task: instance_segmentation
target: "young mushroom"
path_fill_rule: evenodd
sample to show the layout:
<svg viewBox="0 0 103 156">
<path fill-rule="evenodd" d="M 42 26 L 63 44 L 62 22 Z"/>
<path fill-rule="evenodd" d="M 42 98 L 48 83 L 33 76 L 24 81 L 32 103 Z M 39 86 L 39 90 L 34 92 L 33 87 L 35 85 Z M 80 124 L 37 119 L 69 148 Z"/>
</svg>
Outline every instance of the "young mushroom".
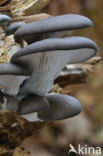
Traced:
<svg viewBox="0 0 103 156">
<path fill-rule="evenodd" d="M 10 17 L 6 15 L 0 14 L 0 25 L 6 34 L 6 31 L 8 24 L 11 20 L 11 18 Z"/>
<path fill-rule="evenodd" d="M 12 23 L 7 27 L 6 32 L 6 34 L 9 35 L 14 34 L 18 28 L 19 28 L 25 24 L 24 22 L 14 22 L 16 23 Z"/>
<path fill-rule="evenodd" d="M 26 24 L 23 22 L 14 22 L 16 23 L 12 23 L 7 27 L 6 31 L 6 35 L 11 35 L 15 33 L 17 29 L 19 29 L 22 25 Z M 14 38 L 15 40 L 15 42 L 19 43 L 21 46 L 22 48 L 24 45 L 24 43 L 22 39 L 18 38 Z"/>
<path fill-rule="evenodd" d="M 3 66 L 6 66 L 2 73 L 0 77 L 0 83 L 5 89 L 1 92 L 10 96 L 14 96 L 14 102 L 16 97 L 18 105 L 17 110 L 16 110 L 19 114 L 23 115 L 28 118 L 27 114 L 32 114 L 31 118 L 36 114 L 33 112 L 37 112 L 39 118 L 45 121 L 50 121 L 63 119 L 68 118 L 80 113 L 81 109 L 80 103 L 74 98 L 70 96 L 64 95 L 52 94 L 48 94 L 52 87 L 55 79 L 63 68 L 64 68 L 66 64 L 73 64 L 82 62 L 87 60 L 95 55 L 97 51 L 97 46 L 94 42 L 87 38 L 83 37 L 76 37 L 56 38 L 65 31 L 77 29 L 92 26 L 92 22 L 88 18 L 78 15 L 64 15 L 60 16 L 52 17 L 20 26 L 14 34 L 15 37 L 26 40 L 30 44 L 15 53 L 11 58 L 9 65 L 4 64 Z M 7 83 L 7 81 L 11 82 L 11 76 L 13 76 L 13 80 L 12 85 Z M 18 68 L 14 71 L 14 68 Z M 7 72 L 8 67 L 9 71 Z"/>
</svg>

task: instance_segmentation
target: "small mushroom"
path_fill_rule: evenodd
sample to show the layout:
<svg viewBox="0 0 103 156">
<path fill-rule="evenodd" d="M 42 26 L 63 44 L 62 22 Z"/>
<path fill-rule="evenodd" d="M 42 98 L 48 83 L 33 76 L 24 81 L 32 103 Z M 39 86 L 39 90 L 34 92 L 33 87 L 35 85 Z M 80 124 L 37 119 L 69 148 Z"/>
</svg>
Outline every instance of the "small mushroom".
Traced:
<svg viewBox="0 0 103 156">
<path fill-rule="evenodd" d="M 16 39 L 17 38 L 21 38 L 24 39 L 29 43 L 30 43 L 43 39 L 48 38 L 57 37 L 65 33 L 64 32 L 64 31 L 77 29 L 82 28 L 88 27 L 92 26 L 92 22 L 87 18 L 83 16 L 79 15 L 71 14 L 67 15 L 69 14 L 65 15 L 58 16 L 52 17 L 51 17 L 47 19 L 43 19 L 35 22 L 32 22 L 28 24 L 26 24 L 22 26 L 16 31 L 14 35 Z"/>
<path fill-rule="evenodd" d="M 11 63 L 2 63 L 4 64 L 0 64 L 0 75 L 26 75 L 26 76 L 30 75 L 30 72 L 26 69 L 18 65 Z"/>
<path fill-rule="evenodd" d="M 11 62 L 19 64 L 21 64 L 24 66 L 29 67 L 27 68 L 31 71 L 32 75 L 31 79 L 27 80 L 23 87 L 22 86 L 21 90 L 23 93 L 27 93 L 41 95 L 43 96 L 49 92 L 53 84 L 54 80 L 58 75 L 60 71 L 64 68 L 67 63 L 69 64 L 78 63 L 87 60 L 92 57 L 96 54 L 97 48 L 96 44 L 92 41 L 86 38 L 82 37 L 69 37 L 67 38 L 63 38 L 59 39 L 55 38 L 51 39 L 47 39 L 40 41 L 34 43 L 23 48 L 13 55 L 11 59 Z"/>
<path fill-rule="evenodd" d="M 5 33 L 6 33 L 6 31 L 8 24 L 11 20 L 11 18 L 10 17 L 6 15 L 0 14 L 0 24 L 2 27 Z"/>
<path fill-rule="evenodd" d="M 16 23 L 11 23 L 8 27 L 6 31 L 6 34 L 9 35 L 14 34 L 18 28 L 19 28 L 25 24 L 24 22 L 14 22 Z"/>
<path fill-rule="evenodd" d="M 26 97 L 20 102 L 18 110 L 17 109 L 18 114 L 22 115 L 31 113 L 40 111 L 41 110 L 48 109 L 49 108 L 49 104 L 46 98 L 41 96 L 35 95 L 28 95 L 30 96 Z"/>
<path fill-rule="evenodd" d="M 80 102 L 75 98 L 71 96 L 60 94 L 48 94 L 46 97 L 48 101 L 50 104 L 50 106 L 48 110 L 40 111 L 38 114 L 38 116 L 41 120 L 48 121 L 61 120 L 72 117 L 80 113 L 82 109 Z"/>
<path fill-rule="evenodd" d="M 9 95 L 13 95 L 13 96 L 18 94 L 20 86 L 24 81 L 25 80 L 31 77 L 30 76 L 30 75 L 28 71 L 21 67 L 11 63 L 3 63 L 5 64 L 0 64 L 0 85 L 3 86 L 2 91 L 4 93 Z"/>
<path fill-rule="evenodd" d="M 0 14 L 0 23 L 4 22 L 8 22 L 12 19 L 10 17 L 6 15 Z"/>
</svg>

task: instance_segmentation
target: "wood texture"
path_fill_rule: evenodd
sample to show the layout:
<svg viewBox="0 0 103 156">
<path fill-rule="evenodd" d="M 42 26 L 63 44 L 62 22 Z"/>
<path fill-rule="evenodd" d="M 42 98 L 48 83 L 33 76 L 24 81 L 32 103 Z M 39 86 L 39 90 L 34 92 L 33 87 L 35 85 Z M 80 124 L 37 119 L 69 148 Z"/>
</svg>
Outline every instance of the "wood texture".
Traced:
<svg viewBox="0 0 103 156">
<path fill-rule="evenodd" d="M 51 1 L 49 0 L 21 0 L 23 1 L 19 0 L 11 0 L 7 1 L 7 0 L 5 1 L 9 3 L 4 3 L 4 0 L 1 0 L 0 5 L 0 12 L 3 13 L 7 13 L 13 17 L 13 18 L 18 17 L 26 16 L 35 14 L 37 13 L 45 6 Z M 3 5 L 4 4 L 6 5 Z"/>
</svg>

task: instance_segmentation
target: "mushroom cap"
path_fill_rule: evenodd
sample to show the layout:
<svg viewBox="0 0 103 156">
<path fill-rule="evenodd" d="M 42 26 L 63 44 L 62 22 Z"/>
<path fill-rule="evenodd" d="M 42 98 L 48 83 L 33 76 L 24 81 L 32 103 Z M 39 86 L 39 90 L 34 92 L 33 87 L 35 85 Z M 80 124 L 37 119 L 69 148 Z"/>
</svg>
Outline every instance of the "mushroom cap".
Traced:
<svg viewBox="0 0 103 156">
<path fill-rule="evenodd" d="M 4 94 L 8 96 L 8 108 L 13 108 L 17 109 L 18 114 L 26 114 L 31 113 L 38 112 L 38 116 L 40 120 L 49 121 L 60 120 L 72 117 L 80 113 L 82 108 L 78 100 L 73 97 L 67 95 L 57 94 L 47 94 L 52 87 L 54 80 L 62 69 L 64 68 L 67 63 L 70 64 L 80 63 L 81 62 L 87 60 L 95 55 L 97 51 L 97 46 L 94 42 L 89 39 L 82 37 L 69 37 L 60 39 L 51 37 L 57 37 L 63 33 L 67 30 L 72 30 L 92 26 L 92 22 L 87 18 L 83 16 L 70 14 L 72 15 L 65 15 L 53 17 L 34 22 L 28 24 L 20 23 L 11 24 L 8 28 L 7 33 L 9 34 L 15 32 L 14 37 L 20 39 L 20 38 L 24 39 L 29 43 L 36 42 L 34 43 L 23 48 L 14 54 L 11 59 L 10 63 L 0 64 L 0 83 L 4 88 L 0 91 Z M 5 14 L 2 18 L 0 14 L 0 23 L 5 22 L 3 24 L 5 29 L 5 23 L 7 26 L 7 21 L 12 20 L 5 16 Z M 41 41 L 35 42 L 44 38 L 52 38 L 51 39 L 46 39 Z M 18 99 L 17 96 L 22 96 Z M 14 108 L 13 103 L 15 103 Z"/>
<path fill-rule="evenodd" d="M 46 98 L 44 97 L 43 97 L 36 95 L 29 95 L 29 96 L 25 98 L 20 102 L 18 110 L 17 109 L 18 114 L 22 115 L 31 113 L 40 111 L 46 109 L 50 108 L 49 107 L 49 104 Z"/>
<path fill-rule="evenodd" d="M 6 33 L 7 35 L 14 34 L 17 29 L 21 27 L 21 26 L 25 24 L 24 22 L 14 22 L 16 23 L 11 23 L 6 30 Z"/>
<path fill-rule="evenodd" d="M 6 15 L 0 14 L 0 23 L 4 22 L 8 21 L 7 22 L 11 20 L 11 18 L 10 17 Z"/>
<path fill-rule="evenodd" d="M 94 24 L 89 19 L 85 17 L 80 15 L 71 14 L 67 14 L 65 15 L 58 16 L 47 18 L 49 19 L 44 19 L 34 22 L 32 22 L 23 26 L 16 31 L 14 35 L 15 39 L 17 39 L 21 38 L 25 40 L 29 44 L 30 44 L 37 41 L 48 38 L 53 38 L 62 36 L 65 32 L 65 31 L 88 27 L 92 26 Z"/>
<path fill-rule="evenodd" d="M 40 20 L 35 22 L 32 22 L 21 27 L 15 32 L 15 36 L 20 38 L 24 38 L 24 40 L 26 36 L 29 36 L 43 33 L 61 31 L 71 30 L 76 29 L 88 27 L 93 25 L 93 23 L 89 19 L 85 17 L 80 15 L 70 14 L 66 14 L 64 15 L 52 17 L 45 19 Z"/>
<path fill-rule="evenodd" d="M 18 65 L 11 63 L 2 63 L 4 64 L 0 64 L 0 75 L 21 75 L 30 76 L 30 72 L 26 69 Z"/>
<path fill-rule="evenodd" d="M 60 94 L 48 94 L 46 97 L 48 101 L 50 104 L 50 106 L 48 110 L 46 110 L 38 112 L 38 116 L 41 120 L 48 121 L 62 120 L 68 118 L 72 117 L 80 113 L 82 109 L 82 107 L 79 101 L 75 98 L 71 96 Z"/>
<path fill-rule="evenodd" d="M 2 87 L 2 92 L 9 95 L 17 95 L 19 91 L 19 89 L 21 85 L 24 81 L 25 80 L 29 78 L 30 78 L 29 73 L 28 71 L 21 67 L 13 64 L 11 63 L 3 63 L 5 64 L 0 64 L 0 84 L 3 88 Z"/>
<path fill-rule="evenodd" d="M 32 94 L 37 94 L 43 96 L 49 92 L 53 84 L 54 80 L 58 75 L 60 71 L 64 68 L 67 63 L 69 64 L 78 63 L 86 60 L 92 57 L 96 54 L 97 48 L 96 44 L 92 41 L 86 38 L 82 37 L 68 37 L 70 38 L 66 38 L 56 39 L 57 38 L 51 39 L 47 39 L 40 41 L 34 43 L 23 48 L 13 55 L 11 59 L 11 62 L 23 65 L 24 66 L 25 66 L 31 71 L 32 75 L 31 79 L 27 81 L 26 82 L 21 90 L 24 94 L 26 92 Z"/>
<path fill-rule="evenodd" d="M 15 61 L 23 56 L 27 55 L 34 54 L 42 52 L 56 51 L 60 52 L 59 51 L 67 50 L 69 52 L 70 50 L 83 49 L 93 49 L 93 55 L 95 55 L 97 51 L 97 47 L 96 43 L 89 39 L 84 37 L 67 37 L 65 38 L 57 38 L 47 39 L 33 43 L 23 48 L 14 54 L 11 59 L 11 62 L 15 62 Z"/>
</svg>

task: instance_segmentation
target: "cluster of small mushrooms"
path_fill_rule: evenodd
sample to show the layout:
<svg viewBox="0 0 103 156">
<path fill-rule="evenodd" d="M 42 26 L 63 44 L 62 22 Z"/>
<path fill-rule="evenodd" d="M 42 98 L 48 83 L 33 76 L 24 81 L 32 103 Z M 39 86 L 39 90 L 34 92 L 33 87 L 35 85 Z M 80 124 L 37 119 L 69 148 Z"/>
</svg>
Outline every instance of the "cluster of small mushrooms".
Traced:
<svg viewBox="0 0 103 156">
<path fill-rule="evenodd" d="M 54 80 L 58 75 L 60 71 L 64 68 L 66 64 L 74 64 L 82 62 L 87 60 L 95 55 L 97 51 L 97 45 L 91 40 L 87 38 L 83 37 L 79 37 L 77 36 L 60 38 L 66 31 L 89 27 L 93 25 L 91 21 L 87 18 L 83 16 L 79 15 L 71 14 L 65 14 L 67 15 L 62 15 L 39 20 L 34 22 L 31 22 L 26 24 L 23 22 L 16 22 L 9 25 L 7 23 L 12 19 L 6 15 L 0 15 L 0 23 L 5 31 L 6 35 L 14 34 L 15 41 L 20 42 L 23 40 L 28 44 L 18 51 L 11 57 L 10 62 L 6 63 L 0 64 L 0 85 L 4 87 L 0 90 L 0 99 L 2 103 L 2 109 L 7 108 L 13 110 L 15 110 L 18 114 L 22 115 L 29 120 L 34 121 L 37 116 L 39 120 L 48 121 L 60 120 L 72 117 L 80 113 L 82 108 L 81 105 L 77 99 L 71 96 L 60 94 L 53 93 L 49 93 L 53 85 Z"/>
</svg>

